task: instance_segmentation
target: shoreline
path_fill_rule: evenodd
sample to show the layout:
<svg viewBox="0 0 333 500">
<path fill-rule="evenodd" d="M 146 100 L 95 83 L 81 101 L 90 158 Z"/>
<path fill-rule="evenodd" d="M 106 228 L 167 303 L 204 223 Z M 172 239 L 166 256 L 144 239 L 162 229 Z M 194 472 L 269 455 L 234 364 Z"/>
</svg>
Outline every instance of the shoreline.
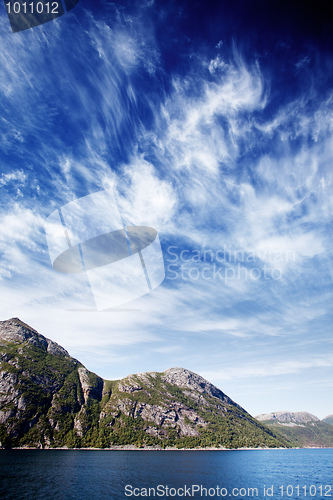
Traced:
<svg viewBox="0 0 333 500">
<path fill-rule="evenodd" d="M 168 447 L 164 448 L 158 447 L 143 447 L 139 448 L 132 445 L 125 445 L 123 446 L 114 446 L 106 448 L 80 448 L 58 447 L 22 447 L 4 448 L 0 448 L 0 450 L 59 450 L 92 451 L 247 451 L 256 450 L 260 451 L 275 450 L 286 450 L 309 449 L 333 449 L 333 447 L 293 447 L 289 448 L 281 447 L 274 448 L 266 447 L 258 447 L 254 448 L 248 447 L 233 448 L 217 447 L 193 448 L 184 448 Z"/>
</svg>

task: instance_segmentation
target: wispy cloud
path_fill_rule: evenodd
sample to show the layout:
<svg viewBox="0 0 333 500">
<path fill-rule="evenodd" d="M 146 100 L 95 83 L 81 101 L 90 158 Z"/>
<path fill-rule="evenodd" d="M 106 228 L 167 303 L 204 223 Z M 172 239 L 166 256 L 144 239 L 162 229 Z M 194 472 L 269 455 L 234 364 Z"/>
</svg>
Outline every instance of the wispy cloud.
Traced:
<svg viewBox="0 0 333 500">
<path fill-rule="evenodd" d="M 309 369 L 320 368 L 332 368 L 333 364 L 333 360 L 332 356 L 321 356 L 319 357 L 314 357 L 307 361 L 302 361 L 290 359 L 274 363 L 270 362 L 265 362 L 250 364 L 241 367 L 229 367 L 219 372 L 206 372 L 205 374 L 207 378 L 222 382 L 226 380 L 237 379 L 246 379 L 258 377 L 277 377 L 282 375 L 307 372 Z"/>
</svg>

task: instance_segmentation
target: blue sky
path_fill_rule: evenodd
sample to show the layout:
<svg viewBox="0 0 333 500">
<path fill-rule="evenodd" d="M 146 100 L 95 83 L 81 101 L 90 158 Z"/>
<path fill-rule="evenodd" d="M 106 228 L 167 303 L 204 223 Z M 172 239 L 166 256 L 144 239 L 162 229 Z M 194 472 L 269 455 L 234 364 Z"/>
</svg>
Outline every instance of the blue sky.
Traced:
<svg viewBox="0 0 333 500">
<path fill-rule="evenodd" d="M 69 14 L 42 26 L 13 35 L 4 8 L 0 9 L 0 211 L 0 259 L 1 320 L 16 316 L 65 347 L 75 357 L 104 378 L 117 379 L 131 373 L 182 366 L 208 378 L 252 414 L 281 410 L 308 411 L 322 418 L 333 411 L 332 286 L 333 270 L 332 235 L 333 80 L 332 31 L 327 2 L 319 1 L 315 10 L 298 2 L 261 2 L 147 1 L 115 2 L 82 0 Z M 51 266 L 44 229 L 46 218 L 56 209 L 73 200 L 112 187 L 123 214 L 130 213 L 135 224 L 152 226 L 159 232 L 167 276 L 159 288 L 116 311 L 95 313 L 72 311 L 90 304 L 91 294 L 85 275 L 58 274 Z"/>
</svg>

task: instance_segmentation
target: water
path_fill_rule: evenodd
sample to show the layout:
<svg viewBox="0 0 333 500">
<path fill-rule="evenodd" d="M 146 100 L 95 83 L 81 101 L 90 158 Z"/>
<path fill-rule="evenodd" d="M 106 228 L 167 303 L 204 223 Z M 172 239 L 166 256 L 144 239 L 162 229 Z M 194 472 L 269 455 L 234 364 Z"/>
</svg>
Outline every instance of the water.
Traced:
<svg viewBox="0 0 333 500">
<path fill-rule="evenodd" d="M 51 500 L 73 499 L 86 500 L 140 498 L 224 498 L 287 499 L 333 498 L 333 449 L 312 449 L 294 450 L 285 450 L 187 451 L 140 451 L 74 450 L 0 450 L 0 497 L 5 499 L 28 500 L 46 499 Z M 149 494 L 148 488 L 155 488 L 155 495 L 152 489 Z"/>
</svg>

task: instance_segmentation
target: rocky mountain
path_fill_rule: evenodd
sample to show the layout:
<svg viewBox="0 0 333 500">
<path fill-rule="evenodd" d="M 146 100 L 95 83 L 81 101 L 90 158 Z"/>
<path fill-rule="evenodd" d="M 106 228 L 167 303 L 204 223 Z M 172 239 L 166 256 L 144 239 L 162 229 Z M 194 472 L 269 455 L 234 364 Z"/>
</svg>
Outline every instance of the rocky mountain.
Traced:
<svg viewBox="0 0 333 500">
<path fill-rule="evenodd" d="M 276 432 L 276 434 L 286 439 L 295 447 L 333 447 L 333 426 L 329 425 L 325 418 L 322 422 L 315 416 L 309 413 L 303 412 L 287 412 L 279 411 L 273 413 L 257 415 L 256 419 L 263 423 Z"/>
<path fill-rule="evenodd" d="M 289 426 L 289 427 L 311 423 L 317 422 L 321 421 L 317 417 L 309 413 L 305 412 L 287 412 L 279 411 L 273 413 L 265 414 L 261 414 L 255 417 L 258 420 L 264 422 L 278 423 L 281 425 Z"/>
<path fill-rule="evenodd" d="M 277 438 L 272 430 L 256 420 L 220 390 L 198 375 L 182 368 L 173 368 L 161 373 L 153 372 L 135 374 L 118 381 L 107 381 L 86 369 L 80 362 L 70 356 L 67 351 L 15 317 L 14 319 L 0 322 L 0 441 L 2 447 L 32 446 L 37 447 L 108 447 L 125 445 L 171 447 L 195 447 L 220 446 L 229 448 L 266 446 L 271 447 L 289 446 L 283 437 Z"/>
</svg>

